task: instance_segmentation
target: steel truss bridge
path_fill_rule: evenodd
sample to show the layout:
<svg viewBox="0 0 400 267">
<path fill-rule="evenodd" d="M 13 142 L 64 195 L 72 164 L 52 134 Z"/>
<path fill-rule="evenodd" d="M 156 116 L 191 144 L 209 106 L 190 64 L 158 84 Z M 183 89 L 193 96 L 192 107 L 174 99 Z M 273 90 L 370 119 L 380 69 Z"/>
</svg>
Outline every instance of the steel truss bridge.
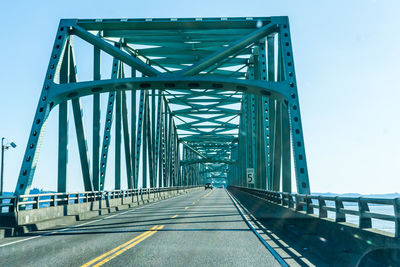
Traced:
<svg viewBox="0 0 400 267">
<path fill-rule="evenodd" d="M 121 173 L 126 171 L 128 189 L 149 187 L 153 188 L 203 184 L 208 178 L 227 178 L 230 184 L 278 191 L 291 192 L 292 176 L 296 181 L 298 192 L 306 194 L 310 192 L 290 31 L 287 17 L 260 17 L 256 18 L 128 19 L 61 19 L 56 36 L 15 191 L 16 195 L 27 194 L 33 181 L 46 121 L 50 113 L 58 111 L 58 144 L 58 169 L 57 178 L 58 192 L 66 192 L 68 155 L 68 150 L 69 102 L 71 102 L 84 187 L 85 191 L 103 191 L 106 179 L 114 179 L 115 190 L 121 189 Z M 93 78 L 89 81 L 78 81 L 77 72 L 80 67 L 76 62 L 73 38 L 78 38 L 93 48 Z M 90 127 L 93 151 L 88 151 L 87 141 L 89 137 L 83 119 L 83 113 L 92 112 L 93 123 Z M 112 57 L 111 73 L 101 76 L 104 72 L 100 57 Z M 81 103 L 83 96 L 92 98 L 93 110 L 86 109 Z M 247 175 L 248 169 L 253 169 L 254 179 L 248 184 Z M 115 162 L 115 170 L 108 170 L 110 158 Z M 125 169 L 121 170 L 121 161 L 125 161 Z M 294 163 L 295 174 L 291 174 L 291 167 Z M 114 156 L 107 151 L 114 147 Z M 102 101 L 104 97 L 108 99 L 104 106 Z M 102 121 L 100 113 L 105 114 Z"/>
<path fill-rule="evenodd" d="M 41 266 L 51 263 L 72 266 L 130 265 L 141 266 L 211 266 L 215 265 L 262 266 L 396 266 L 400 260 L 400 199 L 319 196 L 311 195 L 306 160 L 297 86 L 288 17 L 247 17 L 241 18 L 129 19 L 68 19 L 60 21 L 14 195 L 0 197 L 0 266 L 21 266 L 27 262 Z M 51 112 L 58 112 L 58 132 L 57 193 L 29 195 L 39 156 L 39 145 L 50 145 L 43 138 L 46 123 Z M 68 192 L 67 181 L 77 178 L 67 171 L 70 157 L 79 158 L 84 187 L 81 192 Z M 393 233 L 384 233 L 374 229 L 374 219 L 393 223 Z M 211 181 L 220 186 L 227 180 L 228 189 L 203 190 L 204 184 Z M 68 154 L 69 141 L 76 136 L 79 155 Z M 90 79 L 78 80 L 77 72 L 86 66 L 92 74 Z M 369 207 L 380 205 L 393 213 L 378 213 Z M 71 112 L 75 133 L 69 136 L 69 116 Z M 91 117 L 89 128 L 83 123 Z M 354 223 L 349 216 L 354 216 L 359 223 Z M 297 189 L 292 191 L 292 179 Z"/>
</svg>

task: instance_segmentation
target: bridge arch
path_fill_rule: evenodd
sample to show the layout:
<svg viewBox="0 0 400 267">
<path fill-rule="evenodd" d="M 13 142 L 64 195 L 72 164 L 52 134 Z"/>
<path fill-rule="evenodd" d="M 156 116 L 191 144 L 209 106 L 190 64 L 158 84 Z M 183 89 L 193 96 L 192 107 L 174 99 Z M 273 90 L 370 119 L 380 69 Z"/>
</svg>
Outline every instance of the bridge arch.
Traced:
<svg viewBox="0 0 400 267">
<path fill-rule="evenodd" d="M 71 99 L 91 95 L 98 93 L 102 93 L 118 91 L 143 90 L 170 90 L 177 89 L 181 90 L 200 89 L 209 89 L 225 91 L 235 91 L 260 96 L 264 96 L 281 101 L 286 101 L 290 98 L 288 89 L 289 85 L 285 82 L 274 82 L 251 80 L 245 80 L 231 79 L 220 77 L 188 77 L 164 75 L 163 77 L 148 77 L 126 78 L 115 80 L 111 79 L 92 82 L 82 82 L 71 84 L 55 84 L 54 89 L 49 93 L 50 103 L 53 102 L 52 106 Z"/>
</svg>

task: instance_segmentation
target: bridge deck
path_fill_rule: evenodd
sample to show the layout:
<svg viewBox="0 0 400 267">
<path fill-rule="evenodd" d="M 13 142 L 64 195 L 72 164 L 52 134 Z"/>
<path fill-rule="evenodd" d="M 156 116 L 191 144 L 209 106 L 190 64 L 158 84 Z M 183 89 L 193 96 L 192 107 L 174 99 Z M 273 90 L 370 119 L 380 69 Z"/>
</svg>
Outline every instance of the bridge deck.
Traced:
<svg viewBox="0 0 400 267">
<path fill-rule="evenodd" d="M 28 237 L 8 238 L 0 241 L 0 266 L 17 266 L 28 264 L 33 266 L 64 265 L 74 266 L 84 264 L 96 259 L 90 266 L 100 264 L 120 266 L 124 265 L 149 266 L 280 266 L 272 254 L 266 249 L 249 228 L 230 199 L 225 190 L 218 189 L 211 191 L 197 191 L 187 195 L 170 199 L 112 215 L 103 216 L 80 224 L 72 228 L 64 228 L 36 233 Z M 149 232 L 152 227 L 154 231 Z"/>
</svg>

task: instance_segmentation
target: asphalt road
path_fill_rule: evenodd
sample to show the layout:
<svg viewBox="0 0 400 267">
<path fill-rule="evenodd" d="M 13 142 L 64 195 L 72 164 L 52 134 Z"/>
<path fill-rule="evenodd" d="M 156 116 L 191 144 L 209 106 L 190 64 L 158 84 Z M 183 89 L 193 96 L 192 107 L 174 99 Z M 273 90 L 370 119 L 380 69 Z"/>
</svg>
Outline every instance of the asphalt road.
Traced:
<svg viewBox="0 0 400 267">
<path fill-rule="evenodd" d="M 142 266 L 280 266 L 275 259 L 249 228 L 244 221 L 224 189 L 202 190 L 148 205 L 112 214 L 81 222 L 73 227 L 56 229 L 40 232 L 22 237 L 7 238 L 0 241 L 0 266 Z"/>
</svg>

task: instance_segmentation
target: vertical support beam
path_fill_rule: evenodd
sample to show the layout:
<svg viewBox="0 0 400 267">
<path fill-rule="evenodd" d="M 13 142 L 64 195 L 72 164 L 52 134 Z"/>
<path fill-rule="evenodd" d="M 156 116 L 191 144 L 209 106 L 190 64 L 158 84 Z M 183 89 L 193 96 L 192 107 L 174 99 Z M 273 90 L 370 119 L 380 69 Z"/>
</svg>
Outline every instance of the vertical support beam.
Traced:
<svg viewBox="0 0 400 267">
<path fill-rule="evenodd" d="M 262 106 L 263 96 L 253 96 L 254 100 L 254 112 L 255 110 L 254 119 L 255 123 L 254 124 L 254 134 L 253 138 L 255 146 L 254 147 L 255 163 L 254 167 L 255 171 L 255 188 L 261 188 L 262 180 L 265 179 L 263 169 L 264 169 L 265 161 L 263 163 L 263 156 L 264 152 L 263 145 L 264 141 L 262 128 L 263 124 L 262 119 L 263 119 L 262 110 Z M 261 80 L 260 52 L 260 48 L 258 45 L 253 48 L 253 74 L 254 72 L 253 80 Z"/>
<path fill-rule="evenodd" d="M 159 138 L 158 146 L 159 150 L 158 157 L 158 164 L 159 172 L 158 170 L 159 182 L 159 188 L 164 187 L 164 170 L 163 172 L 164 164 L 164 154 L 165 149 L 164 128 L 164 119 L 163 112 L 164 108 L 163 101 L 163 97 L 159 95 L 159 101 L 161 101 L 160 105 L 159 116 L 159 135 L 158 140 Z M 162 94 L 162 92 L 159 93 Z"/>
<path fill-rule="evenodd" d="M 122 116 L 121 112 L 122 106 L 121 95 L 121 91 L 117 91 L 116 94 L 116 105 L 115 110 L 116 114 L 115 119 L 115 172 L 114 176 L 115 180 L 115 190 L 120 190 L 121 188 L 121 127 L 122 129 L 121 124 Z M 120 67 L 118 68 L 120 69 L 118 77 L 119 79 L 121 76 L 122 69 L 121 67 L 122 63 L 120 61 L 119 63 Z"/>
<path fill-rule="evenodd" d="M 286 17 L 286 22 L 280 25 L 279 36 L 280 36 L 279 41 L 280 47 L 282 51 L 281 55 L 284 69 L 284 77 L 288 82 L 290 87 L 289 112 L 290 116 L 291 134 L 293 139 L 292 143 L 294 154 L 293 154 L 296 176 L 297 191 L 301 194 L 310 194 L 310 187 L 306 159 L 304 141 L 301 120 L 299 100 L 295 75 L 294 63 L 290 37 L 289 22 Z"/>
<path fill-rule="evenodd" d="M 173 144 L 172 137 L 173 131 L 172 133 L 173 123 L 172 125 L 173 120 L 172 115 L 169 111 L 168 116 L 168 124 L 167 143 L 167 170 L 166 168 L 167 176 L 167 182 L 168 186 L 173 186 L 172 167 L 172 156 L 173 158 L 172 151 L 172 146 Z"/>
<path fill-rule="evenodd" d="M 274 157 L 275 123 L 275 99 L 270 99 L 268 104 L 269 124 L 269 167 L 270 173 L 268 173 L 267 184 L 267 188 L 272 191 L 273 185 L 274 161 Z M 267 61 L 268 81 L 275 81 L 275 34 L 274 34 L 267 37 Z"/>
<path fill-rule="evenodd" d="M 114 103 L 116 91 L 109 93 L 107 105 L 106 117 L 104 130 L 101 154 L 100 167 L 100 190 L 102 191 L 104 190 L 106 170 L 107 164 L 108 152 L 111 139 L 111 130 L 113 117 Z M 111 79 L 116 79 L 118 76 L 119 63 L 118 59 L 114 58 L 113 62 Z"/>
<path fill-rule="evenodd" d="M 123 128 L 124 144 L 125 158 L 126 166 L 127 180 L 127 184 L 129 189 L 133 189 L 134 188 L 134 184 L 132 172 L 131 157 L 130 146 L 130 142 L 128 124 L 128 115 L 127 104 L 126 93 L 127 92 L 123 91 L 121 92 L 122 96 L 122 120 Z"/>
<path fill-rule="evenodd" d="M 242 97 L 241 112 L 239 130 L 239 155 L 242 155 L 239 162 L 239 177 L 237 185 L 239 186 L 243 185 L 244 173 L 244 169 L 245 159 L 246 155 L 244 151 L 245 137 L 244 124 L 245 126 L 244 119 L 245 118 L 244 111 L 244 104 L 245 98 L 243 95 Z"/>
<path fill-rule="evenodd" d="M 152 104 L 150 107 L 150 101 L 149 92 L 151 91 L 147 91 L 147 95 L 146 104 L 147 102 L 146 109 L 146 125 L 145 123 L 146 129 L 146 134 L 147 134 L 146 138 L 147 142 L 147 153 L 148 157 L 147 161 L 148 165 L 149 183 L 149 187 L 152 188 L 154 187 L 154 155 L 153 157 L 154 148 L 152 132 L 152 125 L 151 118 L 153 111 L 153 109 Z"/>
<path fill-rule="evenodd" d="M 138 185 L 139 167 L 141 148 L 142 144 L 143 124 L 144 103 L 145 99 L 145 92 L 144 90 L 140 91 L 139 109 L 138 114 L 139 112 L 138 120 L 138 124 L 136 138 L 136 150 L 135 175 L 135 180 L 137 187 Z M 142 183 L 142 188 L 143 186 L 143 181 Z"/>
<path fill-rule="evenodd" d="M 58 149 L 58 173 L 57 192 L 61 193 L 67 191 L 67 174 L 68 152 L 68 101 L 59 104 L 59 114 Z M 60 71 L 60 84 L 69 83 L 69 66 L 70 62 L 69 51 L 69 37 L 68 39 L 61 64 Z"/>
<path fill-rule="evenodd" d="M 148 122 L 149 124 L 148 118 L 149 106 L 148 108 L 149 102 L 148 93 L 149 92 L 145 91 L 145 102 L 143 116 L 144 122 L 142 135 L 143 141 L 143 150 L 142 157 L 143 155 L 142 166 L 142 182 L 143 188 L 147 188 L 147 180 L 148 150 L 148 142 L 149 142 L 147 134 L 148 130 Z"/>
<path fill-rule="evenodd" d="M 184 165 L 182 168 L 183 177 L 184 185 L 187 185 L 187 165 Z M 187 150 L 185 145 L 183 145 L 182 154 L 182 160 L 187 161 Z"/>
<path fill-rule="evenodd" d="M 256 168 L 256 139 L 257 141 L 256 132 L 257 134 L 256 127 L 256 110 L 255 106 L 256 100 L 256 96 L 254 95 L 250 95 L 250 118 L 249 120 L 251 121 L 250 126 L 249 132 L 250 140 L 250 148 L 251 154 L 250 152 L 251 158 L 251 167 L 255 169 L 255 173 L 257 173 Z M 254 177 L 255 181 L 259 179 L 259 177 Z M 256 187 L 256 183 L 253 184 L 252 187 Z"/>
<path fill-rule="evenodd" d="M 72 99 L 72 105 L 75 125 L 78 142 L 78 148 L 80 157 L 82 174 L 84 183 L 85 191 L 93 191 L 93 187 L 92 182 L 90 178 L 90 168 L 88 152 L 83 123 L 82 112 L 80 101 L 80 99 Z"/>
<path fill-rule="evenodd" d="M 270 130 L 269 119 L 269 102 L 270 100 L 266 97 L 261 97 L 261 105 L 259 109 L 260 117 L 260 128 L 259 135 L 261 139 L 260 141 L 261 167 L 261 174 L 260 189 L 267 189 L 267 180 L 270 173 L 270 161 L 269 156 L 270 152 L 269 141 Z M 266 44 L 266 40 L 259 41 L 259 62 L 260 80 L 265 81 L 268 79 L 267 72 L 267 65 Z"/>
<path fill-rule="evenodd" d="M 277 101 L 276 106 L 276 110 L 275 115 L 276 113 L 275 122 L 275 132 L 274 137 L 275 135 L 273 147 L 274 151 L 273 168 L 273 173 L 272 182 L 273 180 L 272 189 L 274 191 L 280 191 L 280 187 L 281 167 L 281 159 L 282 161 L 281 154 L 282 148 L 281 144 L 282 144 L 281 140 L 282 134 L 281 108 L 281 103 Z"/>
<path fill-rule="evenodd" d="M 242 171 L 241 186 L 247 186 L 246 169 L 248 168 L 249 164 L 249 149 L 248 142 L 249 144 L 248 129 L 248 101 L 249 97 L 246 93 L 243 98 L 242 109 L 242 119 L 243 117 L 242 126 L 242 134 L 243 138 L 242 147 L 242 155 L 244 155 L 244 159 L 242 165 Z"/>
<path fill-rule="evenodd" d="M 152 186 L 150 187 L 155 187 L 156 185 L 157 168 L 156 167 L 156 151 L 155 144 L 156 140 L 155 136 L 156 126 L 156 99 L 156 90 L 153 89 L 151 92 L 152 93 L 151 102 L 151 150 L 152 158 L 151 165 L 150 169 L 152 173 L 152 178 L 151 176 L 152 182 L 151 181 Z"/>
<path fill-rule="evenodd" d="M 167 158 L 168 154 L 168 118 L 169 118 L 167 105 L 168 105 L 167 101 L 166 101 L 165 97 L 163 97 L 164 105 L 164 113 L 163 132 L 163 183 L 164 187 L 168 187 L 169 186 L 168 181 L 168 176 L 167 171 L 168 165 L 167 167 L 168 162 Z"/>
<path fill-rule="evenodd" d="M 137 118 L 136 99 L 137 91 L 132 89 L 131 94 L 131 161 L 133 180 L 133 188 L 137 188 L 137 181 L 136 158 L 136 124 Z M 136 70 L 133 68 L 131 68 L 131 78 L 136 77 Z"/>
<path fill-rule="evenodd" d="M 173 171 L 174 169 L 174 174 L 175 186 L 179 186 L 179 172 L 178 165 L 179 167 L 177 151 L 178 151 L 178 145 L 176 132 L 174 130 L 174 152 L 173 150 L 174 155 L 174 159 L 173 163 L 174 165 Z"/>
<path fill-rule="evenodd" d="M 72 106 L 78 144 L 79 156 L 80 154 L 81 168 L 82 172 L 85 191 L 93 191 L 93 184 L 90 175 L 90 164 L 85 131 L 84 132 L 83 117 L 82 110 L 80 100 L 79 98 L 75 98 L 71 100 L 72 102 Z M 77 82 L 77 75 L 71 37 L 70 38 L 70 53 L 69 51 L 70 63 L 69 69 L 70 75 L 69 82 L 73 83 Z"/>
<path fill-rule="evenodd" d="M 257 181 L 260 177 L 257 177 L 256 152 L 257 135 L 256 122 L 256 96 L 252 94 L 245 95 L 246 101 L 245 100 L 246 114 L 246 139 L 247 161 L 246 159 L 247 164 L 245 167 L 245 172 L 247 168 L 253 168 L 256 174 L 254 178 L 255 182 L 254 184 L 247 184 L 247 177 L 246 180 L 247 187 L 257 187 Z M 250 60 L 253 64 L 248 67 L 248 78 L 252 81 L 255 77 L 255 69 L 254 62 L 259 60 L 257 55 L 255 58 L 254 53 Z M 245 173 L 245 178 L 247 176 Z"/>
<path fill-rule="evenodd" d="M 287 103 L 283 103 L 282 106 L 282 191 L 285 192 L 291 193 L 292 190 L 291 185 L 291 161 L 290 138 L 290 126 L 288 106 Z"/>
<path fill-rule="evenodd" d="M 170 114 L 170 138 L 170 164 L 169 162 L 170 168 L 169 170 L 170 174 L 170 180 L 171 186 L 176 186 L 175 171 L 175 133 L 174 128 L 173 117 L 171 113 Z"/>
<path fill-rule="evenodd" d="M 154 161 L 155 179 L 157 179 L 157 181 L 155 184 L 156 187 L 161 187 L 161 172 L 157 171 L 160 159 L 160 133 L 161 127 L 162 113 L 162 101 L 161 92 L 159 89 L 158 94 L 159 92 L 157 107 L 157 119 L 155 139 L 155 145 L 154 143 L 155 149 L 154 154 L 153 154 L 155 159 Z"/>
<path fill-rule="evenodd" d="M 250 186 L 247 184 L 247 180 L 246 169 L 252 167 L 252 142 L 251 137 L 252 139 L 251 126 L 251 95 L 249 95 L 247 96 L 246 107 L 246 153 L 247 158 L 246 161 L 247 165 L 245 167 L 245 180 L 246 186 Z"/>
<path fill-rule="evenodd" d="M 268 81 L 275 81 L 275 34 L 273 34 L 267 37 L 267 69 L 268 73 L 267 78 L 268 76 Z"/>
<path fill-rule="evenodd" d="M 182 182 L 181 168 L 180 161 L 180 145 L 178 135 L 176 131 L 176 173 L 178 182 L 178 186 L 182 186 L 183 185 Z"/>
<path fill-rule="evenodd" d="M 58 148 L 58 173 L 57 192 L 62 193 L 67 191 L 67 174 L 68 152 L 68 102 L 64 102 L 59 104 L 59 132 L 58 141 L 59 139 Z"/>
<path fill-rule="evenodd" d="M 100 183 L 99 168 L 100 154 L 99 156 L 100 148 L 100 93 L 93 93 L 93 132 L 92 136 L 93 140 L 92 155 L 92 172 L 93 186 L 95 191 L 100 190 Z M 94 55 L 93 70 L 93 80 L 101 80 L 100 69 L 100 49 L 94 46 L 93 57 Z"/>
</svg>

